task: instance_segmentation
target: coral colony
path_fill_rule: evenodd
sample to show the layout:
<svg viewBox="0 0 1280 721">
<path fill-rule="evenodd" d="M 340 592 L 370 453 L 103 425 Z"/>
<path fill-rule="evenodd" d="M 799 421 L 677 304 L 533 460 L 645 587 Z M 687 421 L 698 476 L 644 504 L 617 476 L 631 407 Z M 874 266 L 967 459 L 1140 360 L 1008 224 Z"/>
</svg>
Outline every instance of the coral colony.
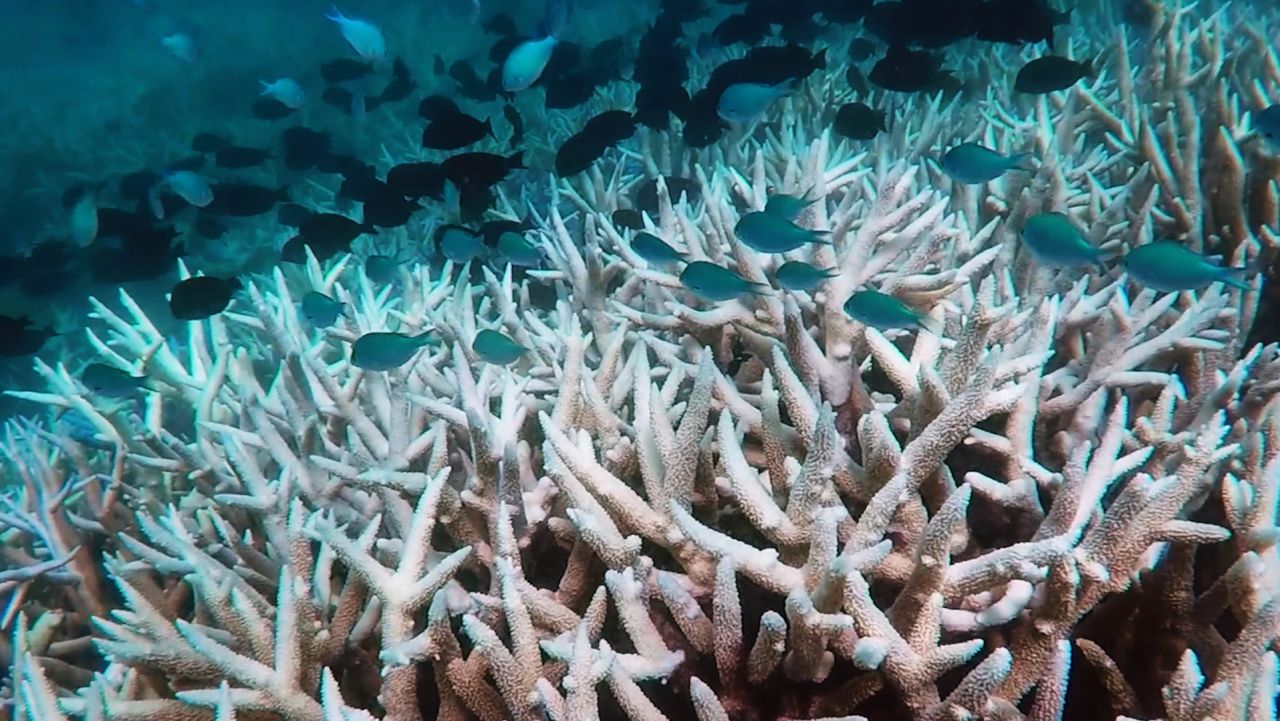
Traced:
<svg viewBox="0 0 1280 721">
<path fill-rule="evenodd" d="M 996 77 L 984 88 L 914 94 L 850 91 L 850 61 L 830 56 L 802 82 L 734 89 L 719 139 L 701 147 L 673 127 L 600 140 L 587 170 L 548 179 L 545 161 L 495 165 L 493 219 L 512 221 L 490 239 L 432 206 L 435 234 L 414 223 L 380 231 L 400 249 L 439 245 L 431 259 L 372 243 L 294 244 L 294 264 L 174 288 L 175 332 L 126 290 L 95 298 L 74 353 L 33 360 L 45 385 L 9 393 L 48 410 L 5 425 L 0 576 L 4 718 L 14 721 L 238 721 L 934 720 L 1163 719 L 1167 721 L 1275 720 L 1280 624 L 1280 347 L 1249 343 L 1280 218 L 1273 151 L 1250 114 L 1280 95 L 1276 12 L 1257 5 L 1165 2 L 1139 25 L 1082 6 L 1055 39 L 1059 53 L 1096 59 L 1067 67 L 1063 90 L 1015 92 L 1012 77 L 1039 51 L 975 41 L 955 71 Z M 891 112 L 873 117 L 872 142 L 832 132 L 836 109 L 857 97 Z M 530 122 L 531 142 L 557 143 L 616 100 L 607 93 L 564 115 L 554 136 Z M 517 87 L 544 64 L 559 35 L 546 30 L 504 74 Z M 367 57 L 389 53 L 368 28 L 335 9 L 330 16 Z M 700 88 L 721 58 L 692 60 L 690 85 Z M 1053 87 L 1055 67 L 1038 67 L 1028 86 Z M 295 201 L 328 212 L 324 194 Z"/>
</svg>

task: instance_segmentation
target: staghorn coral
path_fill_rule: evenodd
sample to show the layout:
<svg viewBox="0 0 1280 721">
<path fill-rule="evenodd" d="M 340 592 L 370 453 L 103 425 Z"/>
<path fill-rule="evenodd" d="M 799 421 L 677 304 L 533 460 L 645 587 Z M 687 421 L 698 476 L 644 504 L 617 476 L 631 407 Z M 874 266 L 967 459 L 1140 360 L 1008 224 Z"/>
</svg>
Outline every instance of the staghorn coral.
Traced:
<svg viewBox="0 0 1280 721">
<path fill-rule="evenodd" d="M 88 419 L 97 451 L 38 424 L 10 426 L 5 458 L 24 483 L 6 505 L 4 590 L 12 629 L 11 719 L 391 719 L 851 719 L 1274 718 L 1279 620 L 1276 506 L 1280 488 L 1280 349 L 1245 345 L 1259 293 L 1225 288 L 1156 297 L 1117 274 L 1048 273 L 1022 259 L 1015 240 L 1021 219 L 1044 210 L 1069 210 L 1102 246 L 1128 247 L 1171 234 L 1246 263 L 1275 245 L 1275 183 L 1250 179 L 1232 74 L 1223 71 L 1228 10 L 1201 19 L 1175 8 L 1142 44 L 1121 36 L 1107 71 L 1086 87 L 1018 107 L 994 93 L 980 138 L 996 148 L 1038 147 L 1040 169 L 979 188 L 954 187 L 921 156 L 976 125 L 972 108 L 937 98 L 916 101 L 875 156 L 830 138 L 821 121 L 836 81 L 817 77 L 786 105 L 779 127 L 694 153 L 665 133 L 642 137 L 644 179 L 659 186 L 655 233 L 763 283 L 774 264 L 733 240 L 734 221 L 775 190 L 821 196 L 802 223 L 832 230 L 833 246 L 794 254 L 842 271 L 816 295 L 775 294 L 710 307 L 691 298 L 668 270 L 646 267 L 608 220 L 637 179 L 624 160 L 600 165 L 531 206 L 548 265 L 523 277 L 488 270 L 472 285 L 464 268 L 406 265 L 395 288 L 378 288 L 346 259 L 258 278 L 228 313 L 188 327 L 172 345 L 128 294 L 98 302 L 86 336 L 99 361 L 148 373 L 161 387 L 138 405 L 110 405 L 84 392 L 70 367 L 37 363 L 48 388 L 18 395 Z M 946 333 L 899 338 L 855 324 L 840 309 L 845 296 L 868 282 L 930 310 Z M 389 329 L 438 334 L 414 362 L 390 373 L 365 373 L 346 363 L 346 345 L 364 332 Z M 531 351 L 510 369 L 481 363 L 469 345 L 479 328 L 500 328 Z M 314 287 L 349 303 L 348 318 L 318 332 L 299 319 L 293 300 Z M 663 175 L 696 177 L 699 200 L 670 198 Z M 1257 42 L 1236 67 L 1266 63 Z"/>
</svg>

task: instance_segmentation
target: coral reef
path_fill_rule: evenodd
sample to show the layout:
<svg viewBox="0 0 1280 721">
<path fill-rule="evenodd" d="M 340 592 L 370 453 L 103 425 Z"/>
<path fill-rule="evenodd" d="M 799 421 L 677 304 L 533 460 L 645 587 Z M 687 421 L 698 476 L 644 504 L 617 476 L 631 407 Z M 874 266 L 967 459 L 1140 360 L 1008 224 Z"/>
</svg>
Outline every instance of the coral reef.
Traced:
<svg viewBox="0 0 1280 721">
<path fill-rule="evenodd" d="M 1280 67 L 1262 37 L 1231 37 L 1241 22 L 1227 8 L 1205 18 L 1175 8 L 1143 39 L 1118 30 L 1105 73 L 1055 97 L 1011 100 L 993 89 L 986 104 L 916 98 L 873 155 L 823 129 L 844 77 L 817 75 L 782 107 L 778 127 L 694 153 L 661 132 L 539 202 L 506 202 L 508 217 L 527 204 L 547 260 L 544 269 L 515 273 L 409 264 L 393 286 L 374 285 L 348 257 L 257 277 L 229 311 L 166 339 L 129 294 L 95 302 L 86 335 L 97 361 L 150 376 L 155 386 L 137 405 L 90 395 L 67 363 L 37 365 L 48 387 L 16 394 L 62 413 L 62 423 L 11 422 L 2 449 L 20 484 L 3 502 L 3 624 L 11 630 L 7 717 L 16 721 L 133 720 L 699 719 L 1275 719 L 1280 592 L 1276 516 L 1280 485 L 1280 348 L 1247 344 L 1261 285 L 1158 295 L 1114 271 L 1051 271 L 1031 265 L 1017 246 L 1021 220 L 1046 209 L 1068 212 L 1108 250 L 1174 236 L 1243 265 L 1275 249 L 1277 186 L 1253 173 L 1238 87 L 1280 85 Z M 735 220 L 776 191 L 818 197 L 801 222 L 832 231 L 832 244 L 790 254 L 841 271 L 816 294 L 777 292 L 714 305 L 695 300 L 671 271 L 639 260 L 609 219 L 639 181 L 658 184 L 651 229 L 688 252 L 763 283 L 781 259 L 754 253 L 733 239 Z M 1037 148 L 1039 169 L 981 186 L 953 186 L 926 155 L 973 137 L 999 149 Z M 929 311 L 943 334 L 888 335 L 854 322 L 840 308 L 850 292 L 869 283 Z M 360 371 L 347 361 L 348 345 L 364 331 L 434 332 L 416 360 L 390 373 Z M 294 300 L 314 288 L 344 301 L 349 311 L 336 327 L 316 331 L 300 318 Z M 470 345 L 482 328 L 500 329 L 530 350 L 508 368 L 483 362 Z M 695 178 L 698 198 L 670 197 L 668 176 Z"/>
</svg>

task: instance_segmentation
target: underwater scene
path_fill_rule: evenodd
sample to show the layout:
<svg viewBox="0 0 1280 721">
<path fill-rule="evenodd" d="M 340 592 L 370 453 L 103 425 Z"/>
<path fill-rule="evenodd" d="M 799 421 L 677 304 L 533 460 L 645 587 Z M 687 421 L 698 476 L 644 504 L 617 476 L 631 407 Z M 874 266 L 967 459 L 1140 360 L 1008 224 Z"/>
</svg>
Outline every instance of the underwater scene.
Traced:
<svg viewBox="0 0 1280 721">
<path fill-rule="evenodd" d="M 8 0 L 0 40 L 0 496 L 0 721 L 1276 721 L 1280 664 L 1280 8 L 1270 0 L 551 0 Z"/>
</svg>

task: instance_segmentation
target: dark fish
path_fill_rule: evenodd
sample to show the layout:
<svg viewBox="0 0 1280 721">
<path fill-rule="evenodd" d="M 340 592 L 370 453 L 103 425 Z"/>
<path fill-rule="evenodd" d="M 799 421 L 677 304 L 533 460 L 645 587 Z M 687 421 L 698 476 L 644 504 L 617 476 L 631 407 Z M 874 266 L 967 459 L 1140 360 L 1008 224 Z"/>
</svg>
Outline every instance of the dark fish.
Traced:
<svg viewBox="0 0 1280 721">
<path fill-rule="evenodd" d="M 514 20 L 507 13 L 500 13 L 491 17 L 482 24 L 482 30 L 489 34 L 504 36 L 516 35 L 517 28 Z"/>
<path fill-rule="evenodd" d="M 408 223 L 414 213 L 423 208 L 414 200 L 408 200 L 398 194 L 375 197 L 364 202 L 363 209 L 363 218 L 366 224 L 381 228 L 399 227 Z"/>
<path fill-rule="evenodd" d="M 314 213 L 304 206 L 294 203 L 283 203 L 277 208 L 276 218 L 277 222 L 285 226 L 297 228 Z"/>
<path fill-rule="evenodd" d="M 240 146 L 227 145 L 215 150 L 215 164 L 219 167 L 229 169 L 242 169 L 257 166 L 273 156 L 271 150 Z"/>
<path fill-rule="evenodd" d="M 506 157 L 496 154 L 481 152 L 472 152 L 453 156 L 447 159 L 441 164 L 441 168 L 447 178 L 459 186 L 471 186 L 488 188 L 501 182 L 514 170 L 525 168 L 522 152 Z"/>
<path fill-rule="evenodd" d="M 201 212 L 196 218 L 194 229 L 197 234 L 206 239 L 215 240 L 222 238 L 228 231 L 228 227 L 215 217 L 205 212 Z"/>
<path fill-rule="evenodd" d="M 686 195 L 688 202 L 692 205 L 700 200 L 700 187 L 695 181 L 675 176 L 665 176 L 665 182 L 668 193 L 673 203 L 678 203 L 682 195 Z M 635 201 L 635 206 L 640 210 L 647 212 L 652 216 L 656 216 L 658 212 L 657 180 L 647 180 L 640 185 Z"/>
<path fill-rule="evenodd" d="M 591 49 L 583 69 L 590 73 L 597 85 L 604 85 L 611 81 L 624 79 L 625 69 L 632 61 L 631 52 L 631 39 L 627 36 L 621 35 L 601 42 Z"/>
<path fill-rule="evenodd" d="M 24 294 L 33 298 L 45 297 L 59 294 L 76 284 L 79 270 L 77 260 L 78 246 L 58 240 L 47 240 L 41 242 L 27 252 L 27 256 L 21 259 L 15 273 Z"/>
<path fill-rule="evenodd" d="M 398 102 L 405 99 L 417 87 L 417 83 L 412 79 L 407 66 L 401 58 L 397 57 L 393 64 L 393 78 L 384 88 L 378 96 L 379 103 Z"/>
<path fill-rule="evenodd" d="M 17 317 L 0 315 L 0 357 L 13 358 L 28 356 L 37 353 L 48 339 L 58 335 L 49 328 L 34 328 L 28 315 Z"/>
<path fill-rule="evenodd" d="M 877 46 L 875 42 L 869 38 L 859 36 L 852 39 L 848 48 L 848 55 L 850 60 L 854 62 L 861 62 L 867 60 L 875 53 Z"/>
<path fill-rule="evenodd" d="M 544 105 L 547 109 L 560 110 L 574 108 L 586 103 L 596 94 L 597 86 L 588 73 L 575 73 L 545 78 L 543 83 L 545 92 L 544 99 Z"/>
<path fill-rule="evenodd" d="M 982 40 L 1015 44 L 1046 42 L 1051 47 L 1054 43 L 1054 27 L 1069 22 L 1070 11 L 1057 11 L 1044 0 L 986 0 L 978 6 L 976 16 L 976 36 Z"/>
<path fill-rule="evenodd" d="M 1016 75 L 1014 87 L 1018 92 L 1033 94 L 1042 94 L 1067 89 L 1083 78 L 1094 75 L 1094 69 L 1089 61 L 1080 62 L 1059 56 L 1045 56 L 1033 60 L 1024 65 Z"/>
<path fill-rule="evenodd" d="M 279 120 L 293 114 L 296 110 L 274 98 L 268 97 L 259 97 L 253 103 L 251 107 L 251 114 L 257 119 L 270 121 Z"/>
<path fill-rule="evenodd" d="M 772 31 L 766 19 L 747 13 L 736 15 L 731 15 L 717 25 L 712 32 L 712 36 L 717 43 L 722 46 L 728 46 L 741 43 L 754 46 L 760 43 Z"/>
<path fill-rule="evenodd" d="M 112 283 L 122 283 L 149 279 L 169 274 L 173 269 L 173 261 L 186 252 L 181 244 L 174 245 L 173 241 L 179 233 L 171 226 L 154 226 L 150 218 L 140 213 L 134 214 L 107 208 L 100 208 L 98 213 L 99 221 L 99 242 L 90 247 L 86 261 L 91 275 L 95 280 Z"/>
<path fill-rule="evenodd" d="M 118 368 L 101 363 L 93 363 L 86 366 L 80 373 L 80 381 L 92 392 L 102 396 L 114 398 L 128 398 L 136 396 L 143 390 L 149 388 L 149 380 L 145 375 L 137 376 Z"/>
<path fill-rule="evenodd" d="M 497 365 L 507 365 L 516 361 L 529 350 L 504 334 L 493 330 L 485 329 L 478 332 L 472 343 L 472 349 L 482 360 Z"/>
<path fill-rule="evenodd" d="M 314 327 L 326 327 L 334 324 L 341 316 L 344 311 L 345 305 L 326 295 L 317 291 L 308 291 L 300 301 L 300 308 L 303 314 Z"/>
<path fill-rule="evenodd" d="M 201 153 L 207 153 L 214 152 L 223 147 L 230 145 L 232 141 L 224 136 L 218 134 L 207 132 L 204 132 L 194 135 L 191 145 L 192 150 Z"/>
<path fill-rule="evenodd" d="M 362 175 L 344 178 L 337 192 L 337 196 L 343 198 L 360 202 L 367 202 L 390 198 L 393 194 L 396 198 L 403 198 L 403 194 L 397 192 L 392 189 L 384 182 L 371 175 L 367 176 Z"/>
<path fill-rule="evenodd" d="M 984 0 L 900 0 L 887 2 L 878 2 L 871 8 L 863 23 L 865 29 L 888 44 L 932 48 L 940 48 L 974 34 L 980 7 Z"/>
<path fill-rule="evenodd" d="M 631 240 L 630 245 L 631 249 L 645 261 L 656 264 L 665 264 L 685 261 L 687 256 L 658 237 L 650 233 L 642 231 L 636 233 Z"/>
<path fill-rule="evenodd" d="M 732 270 L 707 261 L 693 261 L 684 268 L 679 278 L 682 285 L 704 299 L 712 301 L 724 301 L 748 295 L 762 295 L 768 293 L 769 286 L 749 281 Z"/>
<path fill-rule="evenodd" d="M 267 213 L 278 203 L 288 201 L 289 195 L 287 187 L 273 188 L 238 182 L 215 183 L 211 186 L 214 194 L 212 202 L 202 210 L 205 214 L 241 217 L 251 217 Z"/>
<path fill-rule="evenodd" d="M 954 77 L 941 68 L 942 57 L 925 51 L 910 50 L 901 46 L 891 47 L 883 58 L 874 65 L 868 77 L 872 83 L 884 89 L 899 92 L 917 92 L 938 90 L 946 84 L 955 82 Z"/>
<path fill-rule="evenodd" d="M 358 79 L 373 72 L 373 64 L 346 58 L 338 58 L 321 65 L 321 75 L 327 84 L 337 84 Z"/>
<path fill-rule="evenodd" d="M 864 103 L 855 102 L 843 105 L 837 112 L 833 125 L 834 129 L 839 135 L 856 140 L 871 140 L 879 133 L 886 130 L 885 111 L 872 108 Z"/>
<path fill-rule="evenodd" d="M 162 179 L 159 173 L 151 170 L 141 170 L 122 175 L 119 181 L 119 191 L 122 198 L 128 200 L 145 200 L 151 189 Z"/>
<path fill-rule="evenodd" d="M 386 284 L 391 282 L 395 279 L 399 264 L 397 259 L 388 255 L 374 254 L 367 257 L 364 264 L 365 275 L 373 282 L 379 284 Z"/>
<path fill-rule="evenodd" d="M 299 234 L 310 241 L 324 241 L 339 244 L 348 245 L 361 235 L 377 231 L 373 227 L 339 214 L 326 212 L 313 214 L 299 225 Z"/>
<path fill-rule="evenodd" d="M 386 184 L 402 195 L 411 198 L 431 197 L 438 200 L 443 198 L 444 186 L 446 177 L 441 164 L 427 162 L 400 164 L 391 168 L 386 177 Z"/>
<path fill-rule="evenodd" d="M 853 293 L 845 302 L 843 308 L 847 315 L 859 322 L 879 330 L 904 329 L 922 329 L 934 335 L 941 335 L 943 329 L 938 321 L 892 296 L 875 290 L 864 290 Z"/>
<path fill-rule="evenodd" d="M 619 229 L 641 230 L 644 228 L 643 217 L 640 211 L 632 209 L 618 209 L 613 212 L 611 216 L 612 225 Z"/>
<path fill-rule="evenodd" d="M 584 133 L 578 133 L 571 136 L 565 141 L 557 152 L 554 163 L 557 176 L 563 178 L 570 177 L 586 170 L 607 151 L 611 144 Z"/>
<path fill-rule="evenodd" d="M 439 53 L 435 53 L 433 60 L 433 73 L 437 76 L 445 75 L 447 72 L 447 68 L 443 58 Z"/>
<path fill-rule="evenodd" d="M 320 172 L 338 174 L 345 178 L 362 177 L 373 177 L 376 173 L 376 169 L 371 165 L 352 155 L 331 153 L 326 151 L 318 156 L 315 161 L 314 169 Z"/>
<path fill-rule="evenodd" d="M 351 364 L 361 369 L 375 371 L 387 371 L 396 369 L 408 362 L 428 341 L 429 331 L 415 336 L 410 336 L 398 333 L 377 332 L 363 334 L 352 344 Z"/>
<path fill-rule="evenodd" d="M 471 63 L 463 60 L 453 62 L 449 69 L 449 75 L 455 82 L 461 95 L 466 98 L 482 102 L 486 102 L 496 99 L 498 94 L 489 84 L 487 80 L 479 76 Z"/>
<path fill-rule="evenodd" d="M 508 103 L 504 105 L 503 113 L 506 119 L 511 128 L 511 135 L 509 143 L 509 147 L 513 149 L 524 142 L 524 127 L 522 118 L 514 105 Z"/>
<path fill-rule="evenodd" d="M 234 278 L 223 278 L 212 276 L 200 276 L 189 278 L 180 282 L 172 289 L 169 301 L 169 307 L 174 318 L 178 320 L 200 320 L 220 313 L 228 307 L 234 293 L 242 288 L 241 282 Z"/>
<path fill-rule="evenodd" d="M 485 250 L 484 236 L 464 226 L 458 225 L 444 225 L 436 229 L 435 236 L 435 242 L 441 255 L 456 263 L 465 263 L 481 256 Z"/>
<path fill-rule="evenodd" d="M 456 150 L 478 142 L 487 136 L 494 137 L 491 121 L 487 119 L 483 121 L 461 112 L 430 121 L 422 135 L 422 144 L 424 148 L 443 150 Z"/>
<path fill-rule="evenodd" d="M 282 132 L 282 142 L 284 146 L 284 164 L 291 170 L 306 170 L 315 167 L 328 152 L 330 144 L 330 137 L 327 132 L 317 131 L 301 126 L 294 126 Z"/>
<path fill-rule="evenodd" d="M 456 102 L 444 95 L 436 94 L 425 97 L 419 104 L 417 113 L 421 117 L 429 121 L 437 120 L 462 113 Z"/>
<path fill-rule="evenodd" d="M 637 129 L 634 117 L 631 113 L 621 110 L 611 110 L 600 113 L 588 120 L 581 131 L 582 135 L 588 135 L 609 143 L 619 143 L 631 138 Z"/>
</svg>

